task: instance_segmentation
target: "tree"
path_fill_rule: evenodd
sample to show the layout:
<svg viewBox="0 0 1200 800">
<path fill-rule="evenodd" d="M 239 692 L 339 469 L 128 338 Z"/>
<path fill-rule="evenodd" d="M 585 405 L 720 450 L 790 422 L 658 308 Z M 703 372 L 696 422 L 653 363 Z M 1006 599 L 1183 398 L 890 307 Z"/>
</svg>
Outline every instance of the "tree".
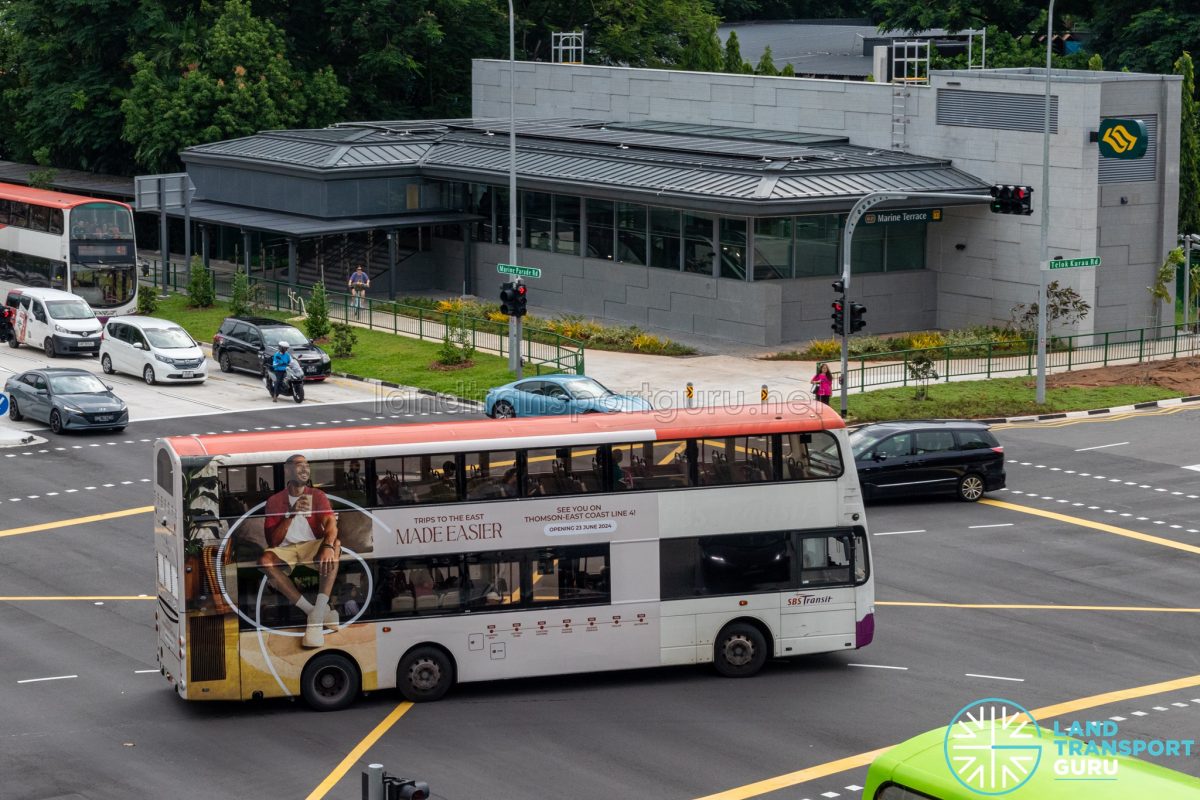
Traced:
<svg viewBox="0 0 1200 800">
<path fill-rule="evenodd" d="M 1200 233 L 1200 108 L 1196 98 L 1194 63 L 1189 52 L 1185 51 L 1175 63 L 1175 73 L 1183 76 L 1182 89 L 1179 171 L 1179 200 L 1178 231 L 1185 234 Z"/>
<path fill-rule="evenodd" d="M 247 274 L 239 269 L 234 275 L 231 282 L 229 310 L 231 316 L 245 316 L 250 310 L 250 297 L 249 282 Z"/>
<path fill-rule="evenodd" d="M 1089 57 L 1087 64 L 1087 69 L 1093 71 L 1103 71 L 1104 69 L 1103 59 L 1099 53 L 1094 53 Z"/>
<path fill-rule="evenodd" d="M 137 165 L 149 170 L 164 171 L 178 166 L 177 152 L 195 144 L 248 135 L 270 128 L 320 127 L 336 120 L 348 97 L 329 66 L 306 73 L 295 68 L 287 58 L 285 36 L 273 23 L 253 16 L 248 0 L 226 0 L 210 27 L 183 30 L 177 47 L 168 57 L 158 60 L 144 50 L 134 54 L 131 60 L 134 71 L 131 91 L 120 105 L 125 118 L 122 137 L 134 146 Z"/>
<path fill-rule="evenodd" d="M 916 384 L 915 400 L 922 401 L 928 399 L 928 384 L 931 380 L 935 380 L 939 377 L 931 357 L 925 353 L 919 353 L 905 364 L 909 379 Z"/>
<path fill-rule="evenodd" d="M 1060 322 L 1065 325 L 1071 325 L 1085 318 L 1090 311 L 1090 305 L 1070 286 L 1062 286 L 1056 280 L 1049 283 L 1046 288 L 1047 306 L 1047 331 L 1051 331 L 1055 323 Z M 1018 330 L 1025 332 L 1036 330 L 1039 312 L 1039 303 L 1017 304 L 1011 309 L 1011 323 Z"/>
<path fill-rule="evenodd" d="M 780 76 L 787 77 L 795 77 L 795 70 L 793 65 L 789 62 L 786 62 L 780 72 Z"/>
<path fill-rule="evenodd" d="M 1163 0 L 1150 4 L 1134 0 L 1100 0 L 1088 14 L 1090 27 L 1095 35 L 1095 49 L 1103 55 L 1105 62 L 1139 72 L 1170 73 L 1174 62 L 1183 51 L 1200 52 L 1200 6 L 1192 0 Z"/>
<path fill-rule="evenodd" d="M 725 44 L 723 71 L 729 73 L 741 73 L 743 68 L 744 62 L 740 52 L 740 45 L 736 30 L 731 30 Z"/>
<path fill-rule="evenodd" d="M 331 327 L 329 318 L 327 297 L 324 284 L 319 281 L 313 285 L 312 293 L 307 308 L 307 314 L 305 324 L 305 329 L 310 339 L 315 340 L 322 339 L 330 333 Z"/>
<path fill-rule="evenodd" d="M 721 72 L 724 64 L 720 40 L 717 34 L 716 22 L 714 18 L 708 35 L 699 35 L 688 43 L 683 50 L 679 66 L 683 69 L 694 71 L 713 72 Z"/>
<path fill-rule="evenodd" d="M 765 49 L 753 72 L 759 75 L 770 76 L 775 76 L 779 75 L 779 71 L 774 64 L 771 47 L 768 45 Z"/>
<path fill-rule="evenodd" d="M 188 291 L 188 306 L 195 308 L 208 308 L 214 305 L 216 297 L 212 273 L 204 267 L 200 257 L 193 256 L 190 268 Z"/>
<path fill-rule="evenodd" d="M 3 49 L 3 72 L 0 83 L 4 90 L 0 116 L 5 158 L 29 162 L 40 147 L 48 148 L 48 165 L 114 173 L 128 172 L 133 168 L 132 151 L 121 139 L 123 121 L 120 104 L 128 89 L 128 42 L 153 38 L 156 25 L 178 13 L 174 0 L 143 3 L 139 0 L 8 0 L 0 5 L 0 45 Z"/>
</svg>

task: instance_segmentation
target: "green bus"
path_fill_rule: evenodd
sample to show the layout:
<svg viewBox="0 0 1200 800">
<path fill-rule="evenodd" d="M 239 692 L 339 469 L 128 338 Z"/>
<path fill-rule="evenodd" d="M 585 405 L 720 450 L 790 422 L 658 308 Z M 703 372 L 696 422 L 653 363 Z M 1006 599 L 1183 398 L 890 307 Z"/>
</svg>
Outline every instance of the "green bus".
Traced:
<svg viewBox="0 0 1200 800">
<path fill-rule="evenodd" d="M 1059 745 L 1068 739 L 1047 729 L 1028 729 L 1015 736 L 1014 731 L 997 725 L 984 727 L 978 744 L 974 744 L 979 756 L 954 753 L 945 728 L 934 730 L 908 740 L 878 756 L 870 766 L 862 800 L 977 800 L 991 796 L 1013 800 L 1200 800 L 1200 779 L 1128 755 L 1059 756 Z M 968 789 L 965 783 L 979 784 L 979 790 Z"/>
</svg>

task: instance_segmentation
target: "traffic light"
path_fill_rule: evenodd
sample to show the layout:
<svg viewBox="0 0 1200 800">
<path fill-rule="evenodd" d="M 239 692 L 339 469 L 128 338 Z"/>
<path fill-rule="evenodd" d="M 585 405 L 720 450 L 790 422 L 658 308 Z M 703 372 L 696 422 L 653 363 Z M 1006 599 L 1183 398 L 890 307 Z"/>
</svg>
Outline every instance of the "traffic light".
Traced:
<svg viewBox="0 0 1200 800">
<path fill-rule="evenodd" d="M 515 283 L 515 290 L 516 295 L 513 307 L 513 316 L 522 317 L 527 314 L 527 285 L 520 283 Z"/>
<path fill-rule="evenodd" d="M 834 300 L 831 305 L 833 312 L 830 317 L 834 320 L 831 327 L 834 332 L 841 335 L 844 331 L 844 303 L 840 300 Z"/>
<path fill-rule="evenodd" d="M 430 788 L 426 782 L 399 778 L 385 774 L 383 781 L 385 800 L 427 800 L 430 796 Z"/>
<path fill-rule="evenodd" d="M 1031 202 L 1033 190 L 1031 186 L 1005 185 L 993 185 L 990 191 L 992 198 L 990 209 L 993 213 L 1028 215 L 1032 215 L 1032 207 Z"/>
<path fill-rule="evenodd" d="M 857 303 L 850 303 L 850 332 L 853 333 L 860 331 L 865 327 L 865 321 L 863 317 L 867 308 Z"/>
<path fill-rule="evenodd" d="M 840 279 L 834 282 L 833 282 L 832 286 L 836 293 L 840 295 L 845 295 L 845 285 L 844 280 Z"/>
<path fill-rule="evenodd" d="M 514 282 L 501 283 L 500 302 L 501 304 L 500 309 L 501 313 L 508 316 L 516 316 L 516 311 L 518 291 L 517 288 L 518 284 Z"/>
</svg>

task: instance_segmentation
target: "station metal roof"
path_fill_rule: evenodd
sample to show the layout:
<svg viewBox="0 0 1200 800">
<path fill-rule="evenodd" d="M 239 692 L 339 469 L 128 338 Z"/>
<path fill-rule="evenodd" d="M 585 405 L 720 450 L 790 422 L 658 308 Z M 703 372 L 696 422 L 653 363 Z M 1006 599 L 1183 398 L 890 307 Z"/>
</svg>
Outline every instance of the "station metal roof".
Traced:
<svg viewBox="0 0 1200 800">
<path fill-rule="evenodd" d="M 845 136 L 662 122 L 611 123 L 575 119 L 516 120 L 518 177 L 520 188 L 695 209 L 732 211 L 753 216 L 847 210 L 860 196 L 873 191 L 905 189 L 983 195 L 990 185 L 943 160 L 897 151 L 851 145 Z M 509 167 L 508 119 L 457 119 L 347 123 L 319 130 L 266 131 L 251 136 L 192 147 L 182 153 L 185 163 L 234 166 L 332 178 L 369 177 L 385 174 L 506 185 Z"/>
</svg>

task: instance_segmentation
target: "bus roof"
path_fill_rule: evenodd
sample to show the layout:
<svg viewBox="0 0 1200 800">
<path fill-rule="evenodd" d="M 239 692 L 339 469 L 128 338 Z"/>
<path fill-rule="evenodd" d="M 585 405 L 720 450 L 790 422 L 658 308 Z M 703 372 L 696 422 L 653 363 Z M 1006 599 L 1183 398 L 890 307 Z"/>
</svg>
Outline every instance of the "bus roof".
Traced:
<svg viewBox="0 0 1200 800">
<path fill-rule="evenodd" d="M 120 205 L 129 208 L 128 204 L 113 200 L 76 195 L 40 189 L 14 184 L 0 183 L 0 199 L 20 201 L 37 205 L 55 208 L 66 209 L 89 203 L 106 203 Z"/>
<path fill-rule="evenodd" d="M 841 417 L 827 405 L 806 403 L 750 405 L 740 407 L 683 409 L 556 417 L 533 417 L 503 420 L 457 420 L 440 422 L 391 424 L 344 428 L 306 428 L 293 430 L 170 437 L 165 440 L 179 456 L 238 455 L 289 450 L 300 451 L 413 444 L 444 445 L 450 450 L 458 449 L 466 442 L 496 441 L 498 447 L 519 447 L 521 440 L 536 437 L 581 437 L 592 443 L 599 441 L 622 442 L 622 434 L 636 434 L 639 440 L 646 435 L 658 440 L 736 436 L 819 431 L 846 427 Z"/>
<path fill-rule="evenodd" d="M 1118 755 L 1095 756 L 1095 761 L 1113 759 L 1119 762 L 1116 780 L 1063 780 L 1055 772 L 1054 763 L 1058 758 L 1055 741 L 1064 738 L 1041 726 L 1034 740 L 1012 740 L 997 732 L 997 742 L 1040 745 L 1042 752 L 1041 760 L 1030 780 L 1010 796 L 1027 800 L 1128 800 L 1132 798 L 1153 798 L 1157 800 L 1194 800 L 1200 787 L 1200 779 L 1141 759 Z M 950 772 L 944 748 L 945 728 L 939 728 L 908 740 L 878 756 L 869 769 L 863 800 L 874 800 L 880 786 L 894 783 L 937 800 L 978 800 L 980 794 L 967 790 Z"/>
</svg>

